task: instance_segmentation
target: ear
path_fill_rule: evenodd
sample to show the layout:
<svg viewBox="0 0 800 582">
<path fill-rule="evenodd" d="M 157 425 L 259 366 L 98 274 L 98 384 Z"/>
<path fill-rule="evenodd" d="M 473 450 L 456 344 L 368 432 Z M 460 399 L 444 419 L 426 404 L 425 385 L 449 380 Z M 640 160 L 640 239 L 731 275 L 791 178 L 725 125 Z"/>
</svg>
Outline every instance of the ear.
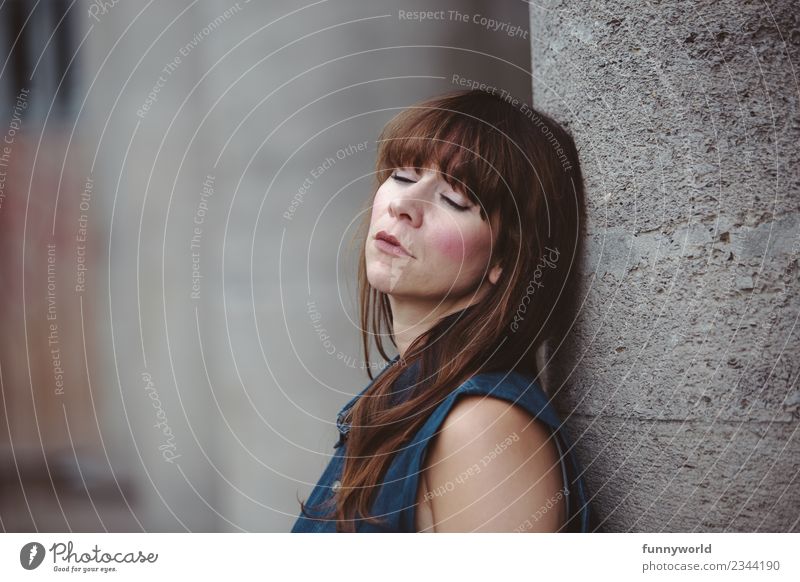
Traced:
<svg viewBox="0 0 800 582">
<path fill-rule="evenodd" d="M 502 268 L 498 265 L 495 265 L 492 269 L 489 274 L 489 280 L 491 284 L 495 285 L 499 279 L 502 272 Z"/>
</svg>

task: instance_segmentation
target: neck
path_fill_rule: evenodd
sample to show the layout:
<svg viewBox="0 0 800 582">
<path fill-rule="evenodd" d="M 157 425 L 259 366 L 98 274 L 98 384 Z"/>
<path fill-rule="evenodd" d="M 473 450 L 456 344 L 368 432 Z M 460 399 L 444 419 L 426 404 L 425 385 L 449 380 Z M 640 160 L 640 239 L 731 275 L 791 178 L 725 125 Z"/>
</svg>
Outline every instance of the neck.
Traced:
<svg viewBox="0 0 800 582">
<path fill-rule="evenodd" d="M 394 339 L 401 358 L 404 358 L 409 347 L 414 340 L 430 329 L 443 318 L 469 306 L 471 297 L 469 296 L 453 302 L 428 302 L 416 300 L 408 300 L 394 297 L 390 295 L 389 299 L 392 311 L 392 323 Z"/>
</svg>

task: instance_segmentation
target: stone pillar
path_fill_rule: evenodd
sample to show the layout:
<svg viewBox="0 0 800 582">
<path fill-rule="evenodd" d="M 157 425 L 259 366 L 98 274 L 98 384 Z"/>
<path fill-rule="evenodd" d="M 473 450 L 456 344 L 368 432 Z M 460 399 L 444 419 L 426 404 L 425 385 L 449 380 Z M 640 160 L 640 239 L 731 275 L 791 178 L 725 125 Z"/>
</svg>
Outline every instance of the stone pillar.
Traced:
<svg viewBox="0 0 800 582">
<path fill-rule="evenodd" d="M 798 15 L 792 2 L 747 3 L 705 0 L 656 5 L 626 0 L 609 6 L 599 2 L 545 2 L 531 3 L 533 105 L 568 125 L 579 146 L 587 188 L 588 252 L 582 272 L 582 307 L 568 346 L 559 353 L 570 356 L 559 404 L 576 438 L 596 510 L 598 530 L 606 531 L 800 531 L 800 463 L 797 301 L 800 204 L 798 94 Z"/>
</svg>

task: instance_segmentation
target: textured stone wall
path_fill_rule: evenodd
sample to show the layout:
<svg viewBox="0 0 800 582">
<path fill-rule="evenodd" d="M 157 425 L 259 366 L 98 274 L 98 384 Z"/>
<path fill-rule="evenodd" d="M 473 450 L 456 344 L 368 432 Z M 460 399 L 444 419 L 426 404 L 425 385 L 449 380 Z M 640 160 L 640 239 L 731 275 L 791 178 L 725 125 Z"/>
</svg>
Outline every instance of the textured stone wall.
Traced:
<svg viewBox="0 0 800 582">
<path fill-rule="evenodd" d="M 800 461 L 797 302 L 800 207 L 798 87 L 797 70 L 800 36 L 796 4 L 788 2 L 700 2 L 661 3 L 539 2 L 531 4 L 533 104 L 568 125 L 580 147 L 588 197 L 588 254 L 582 270 L 581 309 L 570 343 L 558 352 L 572 357 L 558 376 L 563 383 L 559 407 L 568 418 L 586 469 L 600 531 L 800 531 Z"/>
</svg>

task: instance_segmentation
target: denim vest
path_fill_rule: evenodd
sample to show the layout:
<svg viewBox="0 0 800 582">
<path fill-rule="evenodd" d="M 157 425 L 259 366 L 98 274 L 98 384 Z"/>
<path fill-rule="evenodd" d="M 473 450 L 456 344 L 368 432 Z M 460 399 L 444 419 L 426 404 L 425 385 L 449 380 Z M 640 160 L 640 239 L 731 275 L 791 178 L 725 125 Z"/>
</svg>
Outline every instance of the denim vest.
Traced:
<svg viewBox="0 0 800 582">
<path fill-rule="evenodd" d="M 551 429 L 559 452 L 568 522 L 561 532 L 589 532 L 590 507 L 587 501 L 587 492 L 581 469 L 557 413 L 537 381 L 515 372 L 508 373 L 492 372 L 477 374 L 452 391 L 434 410 L 412 440 L 401 448 L 394 456 L 379 488 L 371 508 L 371 515 L 385 520 L 382 526 L 360 520 L 356 521 L 356 532 L 414 532 L 419 475 L 423 468 L 427 445 L 440 429 L 446 416 L 460 395 L 485 395 L 503 399 L 519 405 Z M 397 362 L 399 356 L 393 359 L 370 384 L 342 408 L 337 417 L 339 439 L 334 445 L 335 453 L 306 502 L 308 513 L 301 513 L 291 531 L 296 532 L 336 532 L 336 522 L 331 519 L 315 519 L 314 515 L 331 515 L 335 506 L 333 498 L 340 485 L 340 478 L 346 454 L 346 437 L 350 425 L 344 422 L 345 414 L 389 367 Z M 405 369 L 393 387 L 394 394 L 402 397 L 415 382 L 417 365 Z M 530 516 L 520 516 L 519 532 L 531 527 Z"/>
</svg>

